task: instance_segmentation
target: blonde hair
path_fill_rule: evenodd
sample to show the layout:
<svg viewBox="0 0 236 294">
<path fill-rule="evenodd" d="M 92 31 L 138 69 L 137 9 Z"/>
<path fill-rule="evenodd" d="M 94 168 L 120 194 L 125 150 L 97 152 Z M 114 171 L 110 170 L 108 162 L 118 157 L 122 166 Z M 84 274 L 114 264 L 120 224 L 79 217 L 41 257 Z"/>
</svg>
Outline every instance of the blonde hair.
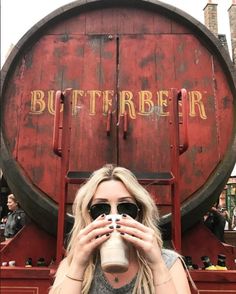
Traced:
<svg viewBox="0 0 236 294">
<path fill-rule="evenodd" d="M 19 207 L 20 206 L 18 201 L 14 195 L 15 194 L 10 194 L 8 195 L 8 199 L 9 199 L 15 202 L 18 206 Z"/>
<path fill-rule="evenodd" d="M 114 180 L 121 181 L 129 192 L 134 198 L 141 209 L 141 212 L 138 220 L 144 225 L 153 229 L 155 234 L 158 245 L 162 248 L 162 240 L 160 231 L 157 226 L 159 220 L 159 216 L 157 208 L 151 196 L 138 182 L 135 176 L 128 169 L 121 167 L 116 167 L 110 164 L 108 164 L 103 167 L 95 171 L 84 185 L 78 190 L 73 206 L 74 224 L 70 235 L 70 239 L 67 250 L 67 266 L 69 266 L 73 257 L 75 240 L 80 230 L 87 226 L 91 222 L 91 218 L 89 214 L 88 209 L 97 188 L 101 182 L 105 181 Z M 145 293 L 153 293 L 154 291 L 152 275 L 152 271 L 143 257 L 136 251 L 139 265 L 139 269 L 134 289 L 132 294 Z M 94 274 L 96 259 L 92 257 L 85 272 L 82 293 L 85 294 L 89 293 Z"/>
</svg>

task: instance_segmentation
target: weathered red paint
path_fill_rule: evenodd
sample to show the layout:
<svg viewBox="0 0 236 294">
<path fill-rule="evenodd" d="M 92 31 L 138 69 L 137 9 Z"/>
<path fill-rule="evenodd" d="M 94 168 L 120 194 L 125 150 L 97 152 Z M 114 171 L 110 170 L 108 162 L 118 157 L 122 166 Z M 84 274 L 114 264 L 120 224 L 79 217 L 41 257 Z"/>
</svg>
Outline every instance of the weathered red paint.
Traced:
<svg viewBox="0 0 236 294">
<path fill-rule="evenodd" d="M 62 254 L 65 207 L 64 202 L 71 204 L 78 185 L 69 185 L 77 180 L 72 176 L 66 175 L 67 171 L 79 171 L 82 179 L 90 172 L 107 162 L 123 165 L 140 175 L 141 181 L 150 191 L 161 211 L 163 223 L 169 223 L 168 213 L 172 212 L 172 234 L 177 250 L 181 247 L 180 205 L 182 209 L 182 227 L 189 227 L 198 220 L 223 187 L 236 159 L 236 105 L 235 101 L 236 89 L 235 72 L 229 57 L 220 44 L 203 26 L 180 11 L 156 1 L 125 1 L 121 0 L 103 1 L 78 1 L 58 10 L 37 24 L 16 46 L 3 68 L 2 109 L 2 130 L 1 163 L 10 188 L 18 197 L 27 213 L 46 230 L 57 234 L 57 260 L 61 260 Z M 234 289 L 234 270 L 223 273 L 204 273 L 200 271 L 192 274 L 200 289 Z M 15 275 L 21 276 L 17 283 L 31 285 L 35 278 L 42 276 L 41 285 L 45 292 L 50 282 L 48 270 L 43 271 L 33 269 L 25 280 L 26 270 L 17 267 L 11 274 L 9 269 L 4 269 L 4 283 L 12 285 Z M 182 88 L 186 88 L 188 117 L 183 118 L 184 125 L 178 126 L 175 114 L 177 93 Z M 35 228 L 31 233 L 37 233 L 34 241 L 39 240 L 33 253 L 27 246 L 27 255 L 38 254 L 45 240 L 50 247 L 46 249 L 45 255 L 55 254 L 55 240 L 41 235 Z M 63 113 L 55 118 L 56 123 L 54 128 L 56 90 L 62 91 L 72 87 L 71 100 L 67 100 Z M 183 254 L 201 254 L 205 249 L 194 253 L 195 240 L 207 235 L 198 232 L 194 238 L 189 234 L 184 239 Z M 27 238 L 23 236 L 19 245 L 15 237 L 13 243 L 2 249 L 6 257 L 13 253 L 12 246 L 18 244 L 20 249 Z M 17 253 L 13 256 L 22 265 L 25 259 Z M 60 203 L 57 227 L 57 210 L 54 201 Z M 210 248 L 219 249 L 211 240 Z M 184 152 L 179 156 L 179 144 Z M 180 105 L 180 119 L 182 119 L 182 106 Z M 164 185 L 149 185 L 158 182 Z M 66 118 L 66 123 L 60 128 Z"/>
<path fill-rule="evenodd" d="M 35 193 L 58 202 L 61 188 L 60 158 L 54 154 L 52 144 L 56 91 L 72 88 L 73 103 L 71 113 L 72 126 L 71 130 L 69 170 L 92 171 L 107 162 L 123 165 L 135 172 L 148 173 L 172 171 L 171 152 L 170 147 L 173 134 L 169 130 L 169 99 L 173 88 L 177 89 L 186 88 L 188 100 L 188 150 L 180 156 L 180 174 L 178 183 L 182 207 L 189 206 L 185 210 L 198 209 L 190 200 L 217 193 L 212 184 L 220 189 L 233 164 L 232 145 L 235 146 L 235 87 L 226 54 L 213 43 L 217 41 L 198 24 L 161 4 L 141 1 L 136 5 L 126 3 L 122 1 L 113 1 L 112 5 L 98 0 L 94 8 L 89 1 L 84 7 L 77 3 L 67 7 L 64 12 L 59 12 L 47 20 L 22 41 L 19 53 L 12 53 L 3 89 L 3 126 L 4 152 L 8 153 L 4 162 L 4 170 L 13 189 L 21 196 L 26 192 L 17 190 L 16 183 L 9 170 L 8 157 L 13 164 L 19 165 L 20 174 L 26 176 L 27 184 Z M 163 215 L 170 213 L 171 200 L 169 187 L 157 186 L 149 186 L 150 190 Z M 77 187 L 69 185 L 68 203 L 72 203 Z M 33 191 L 27 191 L 29 196 L 34 197 Z M 184 129 L 180 134 L 182 139 L 184 134 Z M 223 162 L 222 169 L 217 170 Z"/>
<path fill-rule="evenodd" d="M 32 294 L 47 294 L 52 283 L 52 279 L 49 275 L 50 273 L 50 269 L 45 267 L 43 268 L 35 268 L 13 267 L 1 267 L 1 282 L 0 289 L 2 294 L 6 294 L 11 293 L 16 294 L 23 294 L 27 293 Z"/>
</svg>

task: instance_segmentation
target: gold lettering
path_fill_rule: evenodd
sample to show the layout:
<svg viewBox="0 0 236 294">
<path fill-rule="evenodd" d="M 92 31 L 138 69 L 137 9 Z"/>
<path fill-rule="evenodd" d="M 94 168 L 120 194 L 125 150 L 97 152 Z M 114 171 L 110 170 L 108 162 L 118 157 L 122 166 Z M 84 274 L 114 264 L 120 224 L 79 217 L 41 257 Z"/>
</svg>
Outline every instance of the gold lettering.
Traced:
<svg viewBox="0 0 236 294">
<path fill-rule="evenodd" d="M 50 90 L 49 92 L 48 90 L 48 110 L 50 114 L 54 115 L 55 113 L 55 99 L 54 95 L 55 91 L 54 90 Z"/>
<path fill-rule="evenodd" d="M 90 109 L 89 114 L 91 115 L 95 115 L 96 113 L 96 96 L 101 97 L 101 94 L 102 92 L 98 90 L 90 90 L 92 91 L 87 91 L 87 92 L 90 96 Z"/>
<path fill-rule="evenodd" d="M 195 108 L 197 106 L 199 113 L 200 117 L 203 119 L 207 119 L 207 115 L 206 114 L 204 105 L 202 101 L 202 94 L 198 91 L 191 91 L 189 92 L 190 106 L 190 116 L 193 117 L 197 116 Z"/>
<path fill-rule="evenodd" d="M 126 106 L 127 105 L 129 113 L 130 118 L 135 119 L 136 119 L 135 107 L 133 101 L 132 102 L 133 96 L 133 95 L 131 91 L 120 91 L 120 111 L 119 115 L 124 115 Z"/>
<path fill-rule="evenodd" d="M 45 109 L 46 105 L 44 99 L 44 92 L 40 90 L 33 90 L 35 91 L 31 91 L 31 104 L 30 113 L 33 114 L 42 114 Z"/>
<path fill-rule="evenodd" d="M 134 93 L 128 90 L 119 91 L 119 115 L 123 116 L 126 111 L 131 119 L 136 119 L 137 115 L 146 116 L 150 115 L 154 112 L 159 116 L 169 116 L 169 112 L 168 110 L 169 104 L 168 100 L 169 96 L 169 90 L 161 90 L 156 92 L 156 98 L 151 91 L 145 90 L 141 90 L 138 92 Z M 114 90 L 106 90 L 102 91 L 98 90 L 84 90 L 74 89 L 72 93 L 72 115 L 75 116 L 83 105 L 87 104 L 89 109 L 83 109 L 83 111 L 88 111 L 90 115 L 96 115 L 97 108 L 99 103 L 99 108 L 105 116 L 109 110 L 116 111 L 117 104 L 117 100 L 114 94 Z M 47 110 L 51 115 L 55 115 L 55 90 L 41 91 L 43 90 L 31 90 L 30 112 L 28 113 L 37 115 L 42 114 Z M 189 117 L 196 117 L 198 116 L 202 119 L 207 119 L 207 116 L 203 99 L 203 94 L 199 91 L 188 91 L 189 105 Z M 180 100 L 179 105 L 180 111 L 179 115 L 182 116 L 182 104 Z M 136 115 L 136 103 L 139 105 L 137 107 L 138 111 Z M 63 111 L 63 105 L 62 103 L 60 111 Z"/>
<path fill-rule="evenodd" d="M 152 100 L 152 92 L 148 91 L 141 91 L 137 94 L 139 94 L 139 110 L 138 114 L 142 115 L 146 115 L 146 116 L 151 114 L 152 113 L 154 108 L 154 104 Z M 147 108 L 145 111 L 145 106 L 147 106 Z"/>
<path fill-rule="evenodd" d="M 73 90 L 72 95 L 72 115 L 74 116 L 78 114 L 80 109 L 80 107 L 82 107 L 78 102 L 79 98 L 78 96 L 82 97 L 84 95 L 84 91 L 82 90 Z"/>
<path fill-rule="evenodd" d="M 107 114 L 109 109 L 113 108 L 112 107 L 112 101 L 113 101 L 112 99 L 114 95 L 114 91 L 112 90 L 106 90 L 104 91 L 103 92 L 103 114 Z"/>
<path fill-rule="evenodd" d="M 169 114 L 170 113 L 163 108 L 168 107 L 168 99 L 167 101 L 168 95 L 168 91 L 162 90 L 158 92 L 157 93 L 158 108 L 157 110 L 159 115 L 162 116 L 168 116 Z"/>
</svg>

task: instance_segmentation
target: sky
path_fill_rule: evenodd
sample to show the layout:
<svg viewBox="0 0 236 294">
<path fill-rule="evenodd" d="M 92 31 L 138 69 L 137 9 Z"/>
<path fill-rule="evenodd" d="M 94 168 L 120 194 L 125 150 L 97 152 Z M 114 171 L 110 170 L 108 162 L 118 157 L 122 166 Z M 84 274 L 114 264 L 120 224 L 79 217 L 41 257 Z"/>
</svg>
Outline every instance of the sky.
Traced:
<svg viewBox="0 0 236 294">
<path fill-rule="evenodd" d="M 3 65 L 10 47 L 15 46 L 24 34 L 29 30 L 39 21 L 44 17 L 58 8 L 73 1 L 63 0 L 1 0 L 1 68 Z M 208 0 L 163 0 L 162 2 L 172 5 L 186 12 L 204 24 L 204 14 L 203 10 L 206 5 Z M 229 23 L 228 14 L 228 10 L 233 0 L 212 0 L 212 2 L 218 4 L 218 34 L 225 34 L 230 48 L 231 48 Z M 232 175 L 236 175 L 236 165 L 232 174 Z"/>
</svg>

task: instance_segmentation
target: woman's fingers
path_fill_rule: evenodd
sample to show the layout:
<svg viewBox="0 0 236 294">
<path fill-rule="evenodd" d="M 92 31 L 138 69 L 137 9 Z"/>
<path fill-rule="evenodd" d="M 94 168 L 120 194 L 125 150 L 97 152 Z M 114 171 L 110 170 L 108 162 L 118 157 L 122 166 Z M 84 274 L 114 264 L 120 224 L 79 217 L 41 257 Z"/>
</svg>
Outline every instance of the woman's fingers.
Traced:
<svg viewBox="0 0 236 294">
<path fill-rule="evenodd" d="M 142 252 L 148 251 L 150 247 L 150 243 L 147 243 L 146 239 L 145 241 L 141 239 L 136 236 L 121 232 L 123 233 L 121 233 L 123 238 L 124 239 L 130 243 L 136 248 L 139 250 L 142 250 Z"/>
<path fill-rule="evenodd" d="M 131 243 L 138 249 L 140 249 L 148 254 L 152 252 L 152 250 L 158 247 L 156 239 L 155 233 L 152 229 L 147 227 L 128 216 L 121 218 L 121 220 L 116 224 L 119 224 L 117 229 L 122 235 L 124 239 Z"/>
<path fill-rule="evenodd" d="M 131 244 L 139 251 L 141 255 L 143 255 L 151 267 L 155 267 L 155 266 L 159 261 L 160 263 L 161 255 L 161 251 L 158 245 L 156 238 L 155 231 L 150 228 L 146 228 L 148 227 L 143 228 L 143 225 L 140 226 L 136 221 L 132 222 L 129 221 L 120 223 L 120 227 L 116 229 L 121 233 L 122 238 Z M 129 225 L 127 224 L 131 225 L 133 226 L 127 226 Z"/>
<path fill-rule="evenodd" d="M 154 238 L 154 232 L 151 230 L 145 232 L 145 233 L 138 228 L 133 227 L 129 227 L 124 225 L 122 226 L 121 224 L 120 228 L 117 228 L 117 230 L 121 233 L 127 234 L 133 237 L 135 237 L 141 240 L 148 241 L 152 242 Z"/>
<path fill-rule="evenodd" d="M 90 231 L 89 232 L 88 234 L 82 233 L 83 234 L 79 234 L 78 239 L 79 239 L 81 244 L 86 244 L 92 242 L 94 240 L 101 238 L 102 236 L 110 234 L 114 229 L 114 227 L 110 225 L 111 226 L 108 226 L 96 228 Z M 99 243 L 99 239 L 98 241 L 95 243 Z"/>
<path fill-rule="evenodd" d="M 127 227 L 132 227 L 136 228 L 145 233 L 148 232 L 149 228 L 144 225 L 141 223 L 135 220 L 131 217 L 125 214 L 121 216 L 123 217 L 118 221 L 117 220 L 117 224 L 122 225 L 129 226 Z"/>
<path fill-rule="evenodd" d="M 112 225 L 111 226 L 111 221 L 107 220 L 103 217 L 100 216 L 94 221 L 88 225 L 83 229 L 80 231 L 74 243 L 73 249 L 76 253 L 75 258 L 78 261 L 76 262 L 82 266 L 85 266 L 94 250 L 98 247 L 109 238 L 111 233 L 114 229 Z"/>
<path fill-rule="evenodd" d="M 105 219 L 105 215 L 102 215 L 100 216 L 95 220 L 89 224 L 83 229 L 81 230 L 79 235 L 86 235 L 98 228 L 105 227 L 112 223 L 112 221 L 110 220 Z"/>
<path fill-rule="evenodd" d="M 102 244 L 106 240 L 110 237 L 110 233 L 107 233 L 96 237 L 95 238 L 90 240 L 86 245 L 86 247 L 87 245 L 90 252 L 91 250 L 91 252 L 96 248 Z"/>
<path fill-rule="evenodd" d="M 91 247 L 98 246 L 96 245 L 102 243 L 102 240 L 107 238 L 100 239 L 100 237 L 111 233 L 112 232 L 114 228 L 111 224 L 112 221 L 104 218 L 105 215 L 103 215 L 98 217 L 98 218 L 88 225 L 82 230 L 80 232 L 78 235 L 77 240 L 78 244 L 82 245 L 82 246 L 86 245 L 87 246 L 92 244 L 88 244 L 94 240 L 97 242 L 93 242 L 94 246 Z"/>
<path fill-rule="evenodd" d="M 90 240 L 88 239 L 84 239 L 83 237 L 76 242 L 75 241 L 75 246 L 73 246 L 73 249 L 76 253 L 73 258 L 74 262 L 79 266 L 83 268 L 85 268 L 87 265 L 90 258 L 91 254 L 93 254 L 94 250 L 98 247 L 104 242 L 111 237 L 109 233 L 106 234 L 101 236 Z"/>
</svg>

